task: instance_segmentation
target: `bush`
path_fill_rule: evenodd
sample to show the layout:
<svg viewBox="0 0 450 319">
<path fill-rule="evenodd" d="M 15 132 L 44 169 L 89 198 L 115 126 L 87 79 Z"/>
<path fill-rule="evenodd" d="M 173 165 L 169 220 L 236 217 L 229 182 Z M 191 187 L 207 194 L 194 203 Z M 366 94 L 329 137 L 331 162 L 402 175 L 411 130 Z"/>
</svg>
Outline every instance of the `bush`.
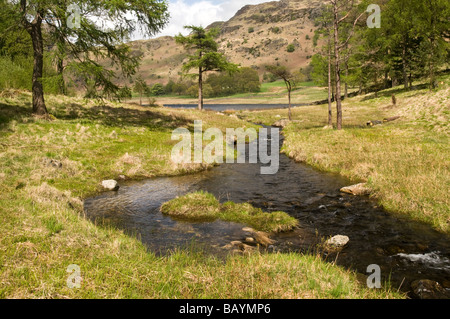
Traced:
<svg viewBox="0 0 450 319">
<path fill-rule="evenodd" d="M 293 44 L 289 44 L 287 47 L 287 52 L 291 53 L 295 51 L 295 45 Z"/>
<path fill-rule="evenodd" d="M 151 94 L 155 96 L 164 95 L 165 93 L 164 87 L 159 83 L 157 83 L 152 87 L 151 92 Z"/>
<path fill-rule="evenodd" d="M 269 30 L 272 30 L 270 31 L 276 34 L 280 34 L 281 33 L 281 29 L 278 27 L 273 27 Z"/>
<path fill-rule="evenodd" d="M 254 32 L 254 28 L 253 27 L 249 27 L 248 29 L 248 33 L 253 33 Z"/>
</svg>

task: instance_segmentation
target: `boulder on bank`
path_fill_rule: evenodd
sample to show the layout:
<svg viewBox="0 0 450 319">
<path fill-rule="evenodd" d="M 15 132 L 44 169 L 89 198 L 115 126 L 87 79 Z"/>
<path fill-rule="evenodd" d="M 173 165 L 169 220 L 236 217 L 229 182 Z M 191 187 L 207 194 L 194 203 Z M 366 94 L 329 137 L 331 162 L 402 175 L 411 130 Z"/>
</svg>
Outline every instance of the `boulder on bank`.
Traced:
<svg viewBox="0 0 450 319">
<path fill-rule="evenodd" d="M 104 180 L 103 182 L 102 180 L 102 185 L 105 189 L 113 191 L 117 191 L 119 188 L 118 182 L 114 180 Z"/>
<path fill-rule="evenodd" d="M 333 250 L 338 250 L 343 248 L 349 241 L 349 237 L 344 235 L 337 235 L 332 237 L 325 242 L 325 248 Z"/>
<path fill-rule="evenodd" d="M 369 195 L 371 191 L 370 188 L 368 188 L 366 183 L 360 183 L 358 184 L 357 184 L 341 188 L 340 191 L 346 193 L 355 195 L 359 196 L 364 195 Z"/>
<path fill-rule="evenodd" d="M 290 121 L 287 119 L 281 119 L 277 121 L 272 125 L 276 127 L 282 128 L 286 127 L 291 121 Z"/>
<path fill-rule="evenodd" d="M 269 238 L 269 234 L 265 232 L 259 231 L 257 231 L 252 228 L 248 227 L 244 227 L 243 230 L 249 234 L 248 238 L 251 238 L 255 240 L 251 242 L 254 243 L 260 244 L 266 247 L 275 243 L 275 241 Z"/>
</svg>

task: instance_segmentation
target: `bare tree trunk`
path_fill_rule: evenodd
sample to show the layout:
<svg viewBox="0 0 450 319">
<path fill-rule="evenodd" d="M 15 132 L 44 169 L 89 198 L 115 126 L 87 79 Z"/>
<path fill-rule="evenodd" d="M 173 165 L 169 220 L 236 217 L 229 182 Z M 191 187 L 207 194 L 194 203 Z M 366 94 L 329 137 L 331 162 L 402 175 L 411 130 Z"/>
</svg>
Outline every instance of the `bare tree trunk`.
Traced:
<svg viewBox="0 0 450 319">
<path fill-rule="evenodd" d="M 430 38 L 430 56 L 429 65 L 430 83 L 430 91 L 431 91 L 436 87 L 435 83 L 434 64 L 434 39 L 432 38 Z"/>
<path fill-rule="evenodd" d="M 199 67 L 199 80 L 198 84 L 199 88 L 199 96 L 198 105 L 198 109 L 202 111 L 203 109 L 203 90 L 202 85 L 203 87 L 202 74 L 202 69 L 203 68 Z"/>
<path fill-rule="evenodd" d="M 339 51 L 339 32 L 338 27 L 339 27 L 338 23 L 339 19 L 338 14 L 338 7 L 337 2 L 334 2 L 333 8 L 334 20 L 334 46 L 335 70 L 336 92 L 335 98 L 336 102 L 337 122 L 337 129 L 340 130 L 342 129 L 342 112 L 341 91 L 340 67 L 339 58 L 340 60 Z"/>
<path fill-rule="evenodd" d="M 59 82 L 59 90 L 60 94 L 65 95 L 67 95 L 67 92 L 64 78 L 63 74 L 64 68 L 63 64 L 64 62 L 62 58 L 58 58 L 57 67 L 57 73 L 58 73 L 60 77 Z"/>
<path fill-rule="evenodd" d="M 348 51 L 346 53 L 345 60 L 345 71 L 344 94 L 344 99 L 348 99 L 348 76 L 349 70 L 348 65 L 349 55 Z M 349 50 L 348 49 L 348 46 L 346 46 L 346 50 Z"/>
<path fill-rule="evenodd" d="M 42 13 L 38 10 L 35 18 L 33 22 L 28 22 L 24 16 L 24 23 L 27 30 L 31 37 L 33 46 L 33 53 L 34 61 L 33 65 L 32 86 L 32 110 L 33 114 L 40 116 L 47 116 L 48 112 L 45 104 L 43 86 L 42 82 L 43 72 L 43 57 L 44 51 L 42 33 Z M 23 10 L 25 10 L 24 3 L 22 5 Z"/>
<path fill-rule="evenodd" d="M 331 74 L 331 48 L 331 44 L 329 39 L 328 42 L 328 125 L 331 126 L 332 126 L 332 93 Z"/>
<path fill-rule="evenodd" d="M 291 104 L 291 93 L 292 87 L 289 83 L 288 94 L 289 106 L 288 115 L 289 121 L 292 121 Z"/>
<path fill-rule="evenodd" d="M 404 85 L 404 89 L 407 90 L 408 90 L 408 84 L 407 69 L 406 52 L 406 45 L 403 46 L 402 55 L 402 68 Z"/>
</svg>

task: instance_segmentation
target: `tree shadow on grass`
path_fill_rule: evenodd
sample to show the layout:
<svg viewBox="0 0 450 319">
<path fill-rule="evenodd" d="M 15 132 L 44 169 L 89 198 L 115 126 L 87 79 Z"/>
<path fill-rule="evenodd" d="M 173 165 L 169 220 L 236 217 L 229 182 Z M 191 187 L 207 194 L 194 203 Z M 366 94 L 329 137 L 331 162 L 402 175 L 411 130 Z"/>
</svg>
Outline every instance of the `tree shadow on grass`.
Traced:
<svg viewBox="0 0 450 319">
<path fill-rule="evenodd" d="M 0 128 L 7 126 L 10 122 L 14 120 L 18 122 L 23 122 L 25 118 L 29 118 L 31 115 L 31 111 L 32 107 L 30 101 L 23 106 L 16 104 L 12 104 L 0 103 Z"/>
<path fill-rule="evenodd" d="M 420 84 L 412 86 L 409 90 L 407 90 L 402 87 L 398 87 L 395 89 L 391 89 L 379 91 L 375 93 L 375 92 L 363 98 L 362 101 L 366 101 L 371 100 L 377 98 L 390 97 L 393 95 L 397 95 L 402 93 L 416 91 L 426 89 L 428 88 L 428 84 L 424 83 L 426 84 Z M 418 92 L 417 94 L 423 94 L 419 92 Z"/>
<path fill-rule="evenodd" d="M 179 127 L 185 127 L 189 129 L 193 129 L 193 122 L 183 116 L 175 114 L 165 114 L 152 110 L 143 110 L 121 107 L 115 107 L 104 105 L 99 106 L 87 107 L 77 103 L 66 103 L 58 106 L 54 106 L 48 103 L 48 110 L 56 119 L 64 121 L 91 122 L 107 126 L 122 127 L 128 126 L 141 127 L 146 127 L 152 130 L 169 131 Z M 11 121 L 25 122 L 33 116 L 31 111 L 32 107 L 30 102 L 12 103 L 0 103 L 0 128 L 4 127 Z"/>
</svg>

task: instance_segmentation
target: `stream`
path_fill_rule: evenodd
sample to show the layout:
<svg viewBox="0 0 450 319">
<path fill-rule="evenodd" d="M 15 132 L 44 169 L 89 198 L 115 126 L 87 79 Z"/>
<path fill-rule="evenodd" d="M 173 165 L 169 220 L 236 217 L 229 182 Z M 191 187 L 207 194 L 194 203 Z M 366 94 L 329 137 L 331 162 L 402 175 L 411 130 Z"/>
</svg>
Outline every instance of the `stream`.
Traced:
<svg viewBox="0 0 450 319">
<path fill-rule="evenodd" d="M 202 190 L 212 193 L 222 202 L 230 200 L 238 203 L 247 202 L 268 212 L 281 210 L 298 219 L 301 224 L 295 230 L 270 236 L 277 242 L 266 250 L 268 254 L 274 251 L 307 253 L 316 251 L 316 246 L 325 239 L 338 234 L 349 236 L 350 242 L 338 253 L 321 253 L 326 260 L 368 276 L 367 267 L 373 263 L 381 267 L 382 282 L 389 279 L 392 289 L 411 292 L 411 282 L 426 279 L 438 282 L 445 293 L 444 298 L 450 294 L 450 247 L 449 236 L 436 231 L 428 225 L 388 213 L 373 200 L 366 196 L 356 196 L 340 193 L 340 187 L 351 185 L 350 181 L 336 174 L 321 172 L 301 163 L 297 163 L 281 153 L 278 173 L 273 175 L 260 175 L 260 164 L 222 164 L 209 170 L 191 175 L 155 178 L 146 180 L 121 182 L 119 191 L 105 193 L 85 200 L 84 204 L 86 217 L 97 223 L 109 223 L 137 237 L 155 253 L 164 255 L 176 248 L 199 247 L 217 255 L 228 253 L 223 247 L 231 242 L 245 239 L 244 225 L 224 221 L 204 222 L 189 222 L 176 220 L 162 214 L 159 209 L 164 202 L 193 191 Z"/>
</svg>

